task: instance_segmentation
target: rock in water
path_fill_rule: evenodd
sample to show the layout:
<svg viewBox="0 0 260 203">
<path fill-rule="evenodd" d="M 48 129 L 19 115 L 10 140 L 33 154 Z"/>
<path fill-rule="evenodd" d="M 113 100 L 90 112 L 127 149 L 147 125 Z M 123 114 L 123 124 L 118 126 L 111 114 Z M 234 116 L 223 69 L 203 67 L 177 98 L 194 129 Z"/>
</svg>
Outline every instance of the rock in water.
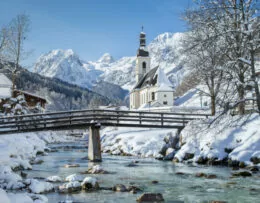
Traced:
<svg viewBox="0 0 260 203">
<path fill-rule="evenodd" d="M 126 192 L 127 190 L 127 188 L 122 184 L 118 184 L 113 187 L 113 191 L 122 192 Z"/>
<path fill-rule="evenodd" d="M 252 173 L 251 173 L 247 171 L 240 171 L 242 172 L 233 173 L 232 176 L 236 176 L 234 177 L 240 176 L 245 177 L 252 176 Z"/>
<path fill-rule="evenodd" d="M 67 164 L 63 166 L 66 168 L 71 168 L 76 167 L 80 167 L 80 165 L 78 164 Z"/>
<path fill-rule="evenodd" d="M 74 181 L 72 182 L 66 183 L 60 186 L 59 187 L 59 192 L 62 193 L 69 193 L 76 192 L 81 190 L 81 185 L 78 181 Z"/>
<path fill-rule="evenodd" d="M 45 181 L 50 182 L 62 182 L 62 178 L 61 178 L 58 176 L 51 176 L 45 179 L 47 180 Z"/>
<path fill-rule="evenodd" d="M 161 193 L 145 193 L 141 195 L 142 196 L 138 198 L 137 201 L 140 202 L 160 202 L 164 201 L 163 197 Z"/>
<path fill-rule="evenodd" d="M 90 177 L 86 177 L 81 184 L 83 190 L 95 190 L 99 189 L 99 185 L 96 178 Z"/>
<path fill-rule="evenodd" d="M 75 181 L 79 181 L 79 182 L 83 181 L 84 177 L 80 175 L 74 174 L 70 175 L 65 178 L 65 181 L 71 182 Z"/>
<path fill-rule="evenodd" d="M 100 165 L 96 165 L 91 168 L 86 171 L 88 172 L 83 172 L 84 175 L 84 173 L 91 174 L 108 174 L 108 172 L 103 169 Z"/>
</svg>

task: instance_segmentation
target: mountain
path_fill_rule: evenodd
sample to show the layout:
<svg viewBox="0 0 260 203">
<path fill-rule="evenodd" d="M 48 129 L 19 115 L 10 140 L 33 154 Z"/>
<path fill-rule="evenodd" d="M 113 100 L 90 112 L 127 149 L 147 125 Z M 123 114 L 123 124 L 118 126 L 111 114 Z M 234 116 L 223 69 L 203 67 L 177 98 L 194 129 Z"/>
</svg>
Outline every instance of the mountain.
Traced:
<svg viewBox="0 0 260 203">
<path fill-rule="evenodd" d="M 97 62 L 101 64 L 110 64 L 114 62 L 114 60 L 112 56 L 108 53 L 105 53 Z"/>
<path fill-rule="evenodd" d="M 30 92 L 46 98 L 48 102 L 47 106 L 47 110 L 51 111 L 68 110 L 81 109 L 85 109 L 93 107 L 97 105 L 107 105 L 110 103 L 114 103 L 114 100 L 112 98 L 111 100 L 106 97 L 89 90 L 89 89 L 77 86 L 61 80 L 57 78 L 51 78 L 40 75 L 36 73 L 33 73 L 21 67 L 19 67 L 18 73 L 16 77 L 16 85 L 18 89 Z M 0 63 L 0 71 L 4 73 L 10 79 L 12 78 L 10 71 L 6 70 L 5 66 L 13 67 L 13 63 Z"/>
<path fill-rule="evenodd" d="M 95 83 L 98 77 L 103 71 L 97 70 L 89 63 L 85 63 L 79 59 L 78 55 L 74 53 L 71 49 L 67 50 L 63 50 L 57 49 L 59 50 L 54 50 L 46 54 L 41 56 L 38 60 L 35 65 L 34 72 L 43 75 L 43 76 L 53 78 L 53 77 L 58 78 L 66 82 L 72 83 L 82 87 L 89 88 Z"/>
<path fill-rule="evenodd" d="M 94 86 L 97 91 L 97 85 L 102 84 L 100 81 L 104 81 L 119 86 L 124 89 L 130 91 L 135 84 L 135 56 L 125 57 L 115 60 L 113 58 L 110 54 L 106 53 L 101 58 L 96 61 L 90 61 L 86 62 L 82 60 L 71 50 L 54 50 L 41 56 L 35 65 L 34 72 L 38 73 L 47 77 L 54 77 L 79 86 L 92 89 Z M 182 47 L 179 40 L 186 34 L 182 33 L 164 33 L 157 36 L 147 47 L 150 53 L 151 59 L 151 66 L 152 68 L 158 65 L 162 68 L 172 83 L 174 87 L 177 87 L 181 82 L 183 78 L 188 72 L 186 67 L 182 66 L 182 61 L 185 56 L 181 54 Z"/>
</svg>

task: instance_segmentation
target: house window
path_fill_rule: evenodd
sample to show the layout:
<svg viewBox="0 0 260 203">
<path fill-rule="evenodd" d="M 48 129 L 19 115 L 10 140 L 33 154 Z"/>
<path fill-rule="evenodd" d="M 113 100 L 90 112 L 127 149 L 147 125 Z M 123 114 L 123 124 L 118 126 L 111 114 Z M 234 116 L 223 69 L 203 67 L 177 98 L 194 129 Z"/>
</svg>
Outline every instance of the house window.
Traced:
<svg viewBox="0 0 260 203">
<path fill-rule="evenodd" d="M 146 73 L 146 62 L 143 62 L 142 65 L 143 74 Z"/>
<path fill-rule="evenodd" d="M 167 97 L 166 93 L 165 95 L 164 93 L 164 97 Z"/>
<path fill-rule="evenodd" d="M 166 105 L 167 105 L 167 101 L 163 101 L 163 104 Z"/>
<path fill-rule="evenodd" d="M 155 100 L 155 93 L 153 91 L 151 94 L 152 100 L 151 98 L 152 101 Z"/>
</svg>

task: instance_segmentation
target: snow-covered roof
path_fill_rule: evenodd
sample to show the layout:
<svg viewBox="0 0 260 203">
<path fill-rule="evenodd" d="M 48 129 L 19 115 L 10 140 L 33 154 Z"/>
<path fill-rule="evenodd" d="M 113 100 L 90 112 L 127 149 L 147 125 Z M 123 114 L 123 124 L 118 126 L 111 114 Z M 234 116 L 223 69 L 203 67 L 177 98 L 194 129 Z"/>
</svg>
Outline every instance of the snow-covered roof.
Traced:
<svg viewBox="0 0 260 203">
<path fill-rule="evenodd" d="M 135 89 L 139 89 L 143 88 L 147 86 L 154 86 L 158 87 L 158 91 L 173 91 L 172 85 L 168 78 L 167 77 L 162 69 L 158 66 L 152 69 L 147 73 L 146 73 L 143 77 L 137 84 L 134 88 Z"/>
<path fill-rule="evenodd" d="M 11 96 L 11 88 L 7 87 L 0 87 L 0 99 L 10 98 Z"/>
<path fill-rule="evenodd" d="M 157 83 L 158 91 L 171 91 L 173 90 L 171 82 L 169 80 L 162 69 L 159 67 L 157 70 L 156 74 L 157 76 Z"/>
<path fill-rule="evenodd" d="M 30 93 L 25 91 L 19 90 L 15 90 L 15 91 L 23 94 L 30 95 L 30 96 L 38 98 L 46 101 L 47 103 L 47 100 L 43 97 L 41 97 L 35 94 Z"/>
<path fill-rule="evenodd" d="M 3 73 L 0 73 L 0 87 L 11 87 L 12 85 L 12 81 L 6 77 Z"/>
</svg>

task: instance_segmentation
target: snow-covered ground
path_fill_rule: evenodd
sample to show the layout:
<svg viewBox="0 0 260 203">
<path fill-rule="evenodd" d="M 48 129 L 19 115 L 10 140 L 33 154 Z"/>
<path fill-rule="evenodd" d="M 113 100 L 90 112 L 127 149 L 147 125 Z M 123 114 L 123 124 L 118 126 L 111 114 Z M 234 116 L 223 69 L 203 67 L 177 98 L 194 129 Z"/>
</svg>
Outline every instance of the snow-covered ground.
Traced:
<svg viewBox="0 0 260 203">
<path fill-rule="evenodd" d="M 0 203 L 9 203 L 17 202 L 21 203 L 40 202 L 47 202 L 46 197 L 40 195 L 32 198 L 32 194 L 23 193 L 21 194 L 15 194 L 4 191 L 3 189 L 9 190 L 23 188 L 26 184 L 30 184 L 29 189 L 34 193 L 38 193 L 37 190 L 40 193 L 48 189 L 52 188 L 51 184 L 44 182 L 36 182 L 36 180 L 30 180 L 22 181 L 22 177 L 17 173 L 13 172 L 17 169 L 31 169 L 32 167 L 30 161 L 36 158 L 37 153 L 44 153 L 46 148 L 46 143 L 59 142 L 65 142 L 70 140 L 74 138 L 67 136 L 66 137 L 64 132 L 42 132 L 38 133 L 29 133 L 17 134 L 1 135 L 0 144 Z"/>
<path fill-rule="evenodd" d="M 216 158 L 222 160 L 225 158 L 242 162 L 244 162 L 247 164 L 251 164 L 253 163 L 249 160 L 254 157 L 260 159 L 260 116 L 257 114 L 251 114 L 253 115 L 237 116 L 225 115 L 216 120 L 210 127 L 209 123 L 204 121 L 195 121 L 187 126 L 185 128 L 181 133 L 181 142 L 182 146 L 175 156 L 178 160 L 182 161 L 186 153 L 190 153 L 194 154 L 193 161 L 197 161 L 200 157 L 205 158 L 212 159 Z"/>
<path fill-rule="evenodd" d="M 227 158 L 233 161 L 245 162 L 247 164 L 252 165 L 250 159 L 255 158 L 260 159 L 260 130 L 258 126 L 260 126 L 260 116 L 256 114 L 252 114 L 254 115 L 236 116 L 225 115 L 218 119 L 210 126 L 209 125 L 210 120 L 197 120 L 188 124 L 180 134 L 180 141 L 178 144 L 170 145 L 164 140 L 169 140 L 169 135 L 173 140 L 176 136 L 176 130 L 170 129 L 155 129 L 121 128 L 117 128 L 109 127 L 104 129 L 101 134 L 102 138 L 102 147 L 104 152 L 108 152 L 115 155 L 132 155 L 146 157 L 158 157 L 163 148 L 168 148 L 172 152 L 174 147 L 174 157 L 181 161 L 187 158 L 186 154 L 194 154 L 194 157 L 190 160 L 197 162 L 199 158 L 222 160 Z"/>
<path fill-rule="evenodd" d="M 114 155 L 118 155 L 122 154 L 138 156 L 145 157 L 155 157 L 159 156 L 159 152 L 165 144 L 164 138 L 167 137 L 176 135 L 176 130 L 172 129 L 155 129 L 133 128 L 122 128 L 108 127 L 101 131 L 101 142 L 102 148 L 104 152 L 108 152 Z"/>
</svg>

